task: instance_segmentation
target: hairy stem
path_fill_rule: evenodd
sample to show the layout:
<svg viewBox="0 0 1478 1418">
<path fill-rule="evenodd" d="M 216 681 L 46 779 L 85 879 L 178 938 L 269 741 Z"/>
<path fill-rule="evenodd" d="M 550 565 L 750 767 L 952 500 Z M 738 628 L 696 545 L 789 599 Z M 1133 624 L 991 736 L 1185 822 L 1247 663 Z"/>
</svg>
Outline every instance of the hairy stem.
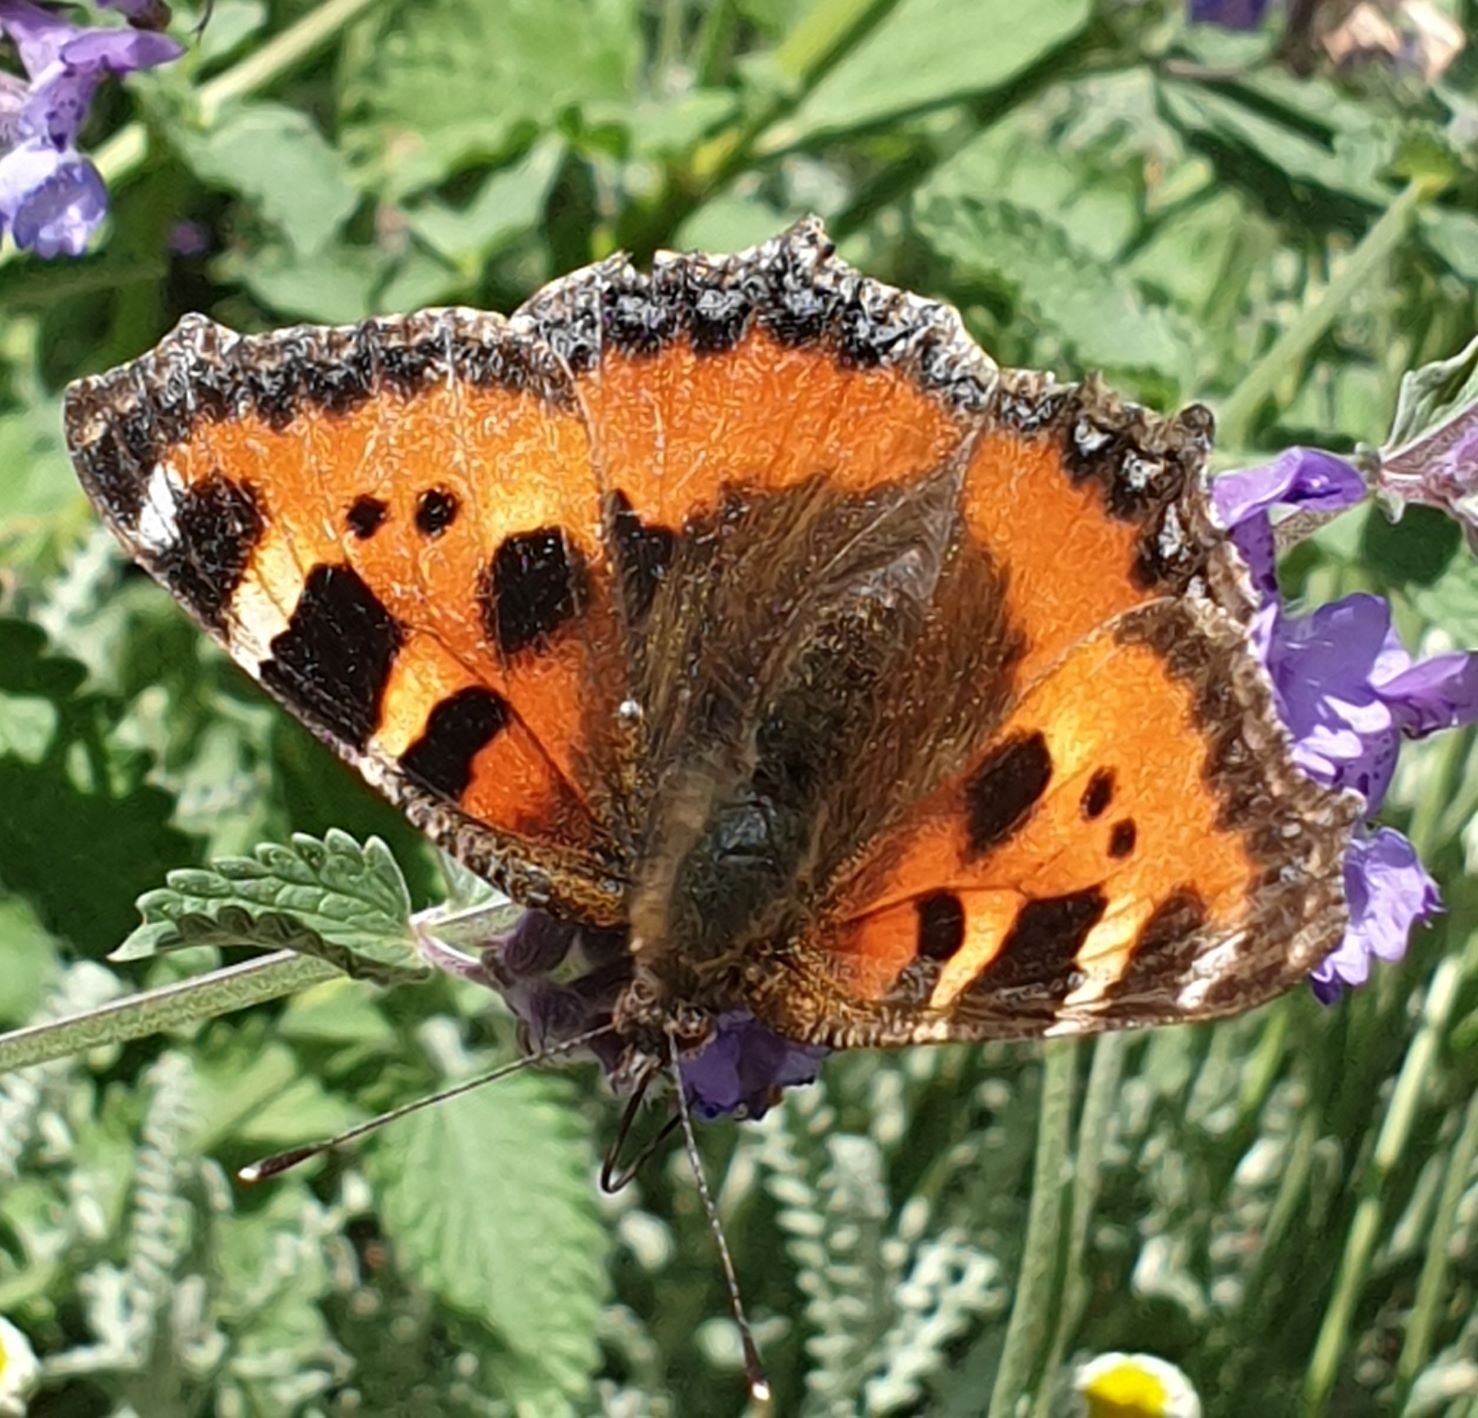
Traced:
<svg viewBox="0 0 1478 1418">
<path fill-rule="evenodd" d="M 35 1024 L 0 1035 L 0 1074 L 102 1046 L 134 1039 L 217 1016 L 283 996 L 339 975 L 339 971 L 317 959 L 283 951 L 113 1002 L 68 1018 Z"/>
</svg>

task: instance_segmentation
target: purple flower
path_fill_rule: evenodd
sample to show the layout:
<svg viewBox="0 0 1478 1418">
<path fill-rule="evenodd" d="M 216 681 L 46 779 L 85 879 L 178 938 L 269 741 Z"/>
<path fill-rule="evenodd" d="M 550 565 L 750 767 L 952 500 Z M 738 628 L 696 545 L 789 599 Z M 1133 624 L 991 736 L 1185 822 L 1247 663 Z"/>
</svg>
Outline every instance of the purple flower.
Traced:
<svg viewBox="0 0 1478 1418">
<path fill-rule="evenodd" d="M 8 227 L 17 245 L 47 259 L 63 253 L 78 257 L 107 210 L 107 194 L 99 172 L 89 160 L 70 149 L 57 150 L 45 142 L 29 141 L 18 146 L 0 158 L 0 232 Z"/>
<path fill-rule="evenodd" d="M 1326 1005 L 1338 999 L 1343 987 L 1365 984 L 1373 958 L 1392 963 L 1402 959 L 1411 930 L 1441 911 L 1441 901 L 1435 884 L 1420 862 L 1410 841 L 1396 830 L 1380 827 L 1369 834 L 1353 836 L 1347 853 L 1345 878 L 1350 922 L 1341 944 L 1311 973 L 1310 982 L 1317 998 Z"/>
<path fill-rule="evenodd" d="M 1213 24 L 1226 29 L 1248 31 L 1257 29 L 1268 8 L 1269 0 L 1190 0 L 1189 15 L 1190 22 Z"/>
<path fill-rule="evenodd" d="M 482 955 L 482 979 L 501 994 L 519 1021 L 522 1046 L 531 1053 L 546 1049 L 609 1023 L 622 993 L 633 977 L 627 930 L 595 930 L 563 922 L 537 910 L 527 910 L 509 934 L 492 943 Z M 680 1061 L 686 1095 L 696 1114 L 707 1120 L 733 1115 L 758 1118 L 776 1102 L 783 1088 L 813 1081 L 829 1049 L 791 1043 L 740 1009 L 719 1015 L 707 1043 Z M 590 1050 L 619 1088 L 634 1082 L 633 1063 L 621 1041 L 613 1034 L 592 1040 Z"/>
<path fill-rule="evenodd" d="M 1212 486 L 1213 505 L 1246 560 L 1263 602 L 1254 630 L 1255 643 L 1269 671 L 1279 712 L 1293 738 L 1293 756 L 1306 773 L 1326 786 L 1360 792 L 1370 816 L 1379 809 L 1389 788 L 1402 739 L 1478 722 L 1478 656 L 1458 652 L 1415 663 L 1393 629 L 1389 604 L 1374 595 L 1355 594 L 1300 616 L 1290 614 L 1277 592 L 1270 508 L 1277 505 L 1327 512 L 1350 506 L 1364 495 L 1364 480 L 1353 466 L 1318 450 L 1292 449 L 1270 464 L 1218 478 Z M 1345 938 L 1311 976 L 1315 992 L 1325 1003 L 1338 996 L 1341 985 L 1364 983 L 1371 958 L 1393 961 L 1402 958 L 1411 929 L 1441 909 L 1436 889 L 1407 838 L 1390 828 L 1354 834 L 1345 859 L 1345 884 L 1351 919 Z"/>
<path fill-rule="evenodd" d="M 17 245 L 49 258 L 63 252 L 78 256 L 107 211 L 106 191 L 95 167 L 77 151 L 76 142 L 96 88 L 104 77 L 157 66 L 178 57 L 183 49 L 168 37 L 135 29 L 82 29 L 29 0 L 0 0 L 0 28 L 15 44 L 30 84 L 23 84 L 13 75 L 0 75 L 0 235 L 8 228 Z"/>
<path fill-rule="evenodd" d="M 688 1095 L 698 1115 L 710 1120 L 732 1114 L 757 1119 L 775 1104 L 784 1088 L 813 1082 L 830 1051 L 823 1047 L 797 1045 L 781 1037 L 753 1018 L 747 1011 L 739 1010 L 720 1014 L 713 1037 L 701 1052 L 682 1062 L 682 1074 Z"/>
</svg>

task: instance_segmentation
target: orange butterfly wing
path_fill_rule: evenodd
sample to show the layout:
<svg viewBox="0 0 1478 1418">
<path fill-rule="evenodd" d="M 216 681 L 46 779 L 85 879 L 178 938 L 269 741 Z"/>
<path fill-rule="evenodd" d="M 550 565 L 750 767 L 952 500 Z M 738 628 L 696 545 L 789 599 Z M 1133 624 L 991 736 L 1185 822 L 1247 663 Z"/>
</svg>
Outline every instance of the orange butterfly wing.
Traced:
<svg viewBox="0 0 1478 1418">
<path fill-rule="evenodd" d="M 966 768 L 914 806 L 834 891 L 814 932 L 794 944 L 786 970 L 756 990 L 756 1007 L 779 1028 L 818 1042 L 879 1043 L 1075 1032 L 1236 1012 L 1290 987 L 1339 942 L 1345 923 L 1342 862 L 1357 806 L 1315 784 L 1294 765 L 1249 635 L 1254 602 L 1237 554 L 1211 521 L 1200 475 L 1210 428 L 1199 409 L 1165 422 L 1122 407 L 1095 385 L 1055 390 L 1033 375 L 1005 375 L 974 447 L 960 506 L 965 527 L 1007 568 L 1006 613 L 1021 646 L 1006 714 Z"/>
<path fill-rule="evenodd" d="M 618 697 L 623 684 L 586 427 L 564 366 L 539 342 L 496 316 L 449 310 L 335 330 L 305 328 L 240 338 L 200 317 L 188 318 L 152 355 L 68 391 L 68 438 L 83 482 L 121 539 L 255 678 L 453 853 L 525 896 L 610 922 L 619 911 L 618 861 L 609 829 L 611 766 L 598 760 L 601 743 L 587 719 L 601 711 L 588 686 L 606 686 Z"/>
</svg>

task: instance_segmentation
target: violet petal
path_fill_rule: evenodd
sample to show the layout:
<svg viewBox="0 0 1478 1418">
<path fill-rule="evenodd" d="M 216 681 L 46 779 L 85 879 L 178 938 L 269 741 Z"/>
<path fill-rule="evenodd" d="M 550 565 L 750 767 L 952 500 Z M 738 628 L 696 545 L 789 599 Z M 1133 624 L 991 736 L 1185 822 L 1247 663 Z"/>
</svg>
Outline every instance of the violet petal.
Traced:
<svg viewBox="0 0 1478 1418">
<path fill-rule="evenodd" d="M 36 78 L 56 62 L 63 47 L 81 32 L 78 27 L 66 21 L 55 13 L 27 0 L 0 0 L 0 27 L 16 44 L 23 66 L 30 77 Z"/>
<path fill-rule="evenodd" d="M 1442 903 L 1435 883 L 1421 863 L 1410 840 L 1391 828 L 1377 828 L 1368 835 L 1358 834 L 1350 841 L 1345 860 L 1345 883 L 1350 915 L 1349 925 L 1342 943 L 1311 973 L 1310 982 L 1317 997 L 1326 1005 L 1338 999 L 1343 988 L 1366 983 L 1372 960 L 1394 962 L 1404 957 L 1411 930 L 1439 913 Z"/>
<path fill-rule="evenodd" d="M 32 140 L 0 157 L 0 226 L 8 226 L 16 245 L 48 258 L 60 254 L 79 255 L 107 211 L 107 192 L 94 164 L 71 149 L 57 151 L 48 144 Z"/>
<path fill-rule="evenodd" d="M 780 1089 L 814 1081 L 828 1050 L 822 1047 L 799 1045 L 780 1037 L 743 1010 L 723 1013 L 717 1020 L 714 1036 L 699 1053 L 682 1061 L 681 1069 L 685 1087 L 695 1112 L 708 1121 L 741 1111 L 748 1117 L 760 1118 L 776 1100 Z"/>
</svg>

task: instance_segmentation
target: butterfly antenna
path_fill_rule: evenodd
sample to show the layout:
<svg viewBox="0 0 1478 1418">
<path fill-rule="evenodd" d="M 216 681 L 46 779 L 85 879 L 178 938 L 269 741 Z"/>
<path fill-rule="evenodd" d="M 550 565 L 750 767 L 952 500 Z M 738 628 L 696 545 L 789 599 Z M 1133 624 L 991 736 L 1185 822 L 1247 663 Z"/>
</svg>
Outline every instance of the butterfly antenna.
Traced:
<svg viewBox="0 0 1478 1418">
<path fill-rule="evenodd" d="M 256 1183 L 281 1174 L 305 1161 L 341 1146 L 426 1107 L 447 1101 L 509 1075 L 573 1051 L 614 1030 L 614 1023 L 602 1026 L 503 1065 L 486 1073 L 389 1110 L 336 1135 L 259 1160 L 239 1169 L 238 1178 L 245 1183 Z"/>
<path fill-rule="evenodd" d="M 681 1070 L 681 1066 L 675 1037 L 669 1036 L 669 1059 L 676 1090 L 678 1114 L 683 1133 L 688 1157 L 702 1205 L 717 1246 L 725 1278 L 733 1316 L 741 1338 L 747 1384 L 753 1401 L 767 1412 L 771 1397 L 771 1390 L 760 1353 L 745 1313 L 730 1250 L 707 1180 L 698 1146 Z"/>
</svg>

